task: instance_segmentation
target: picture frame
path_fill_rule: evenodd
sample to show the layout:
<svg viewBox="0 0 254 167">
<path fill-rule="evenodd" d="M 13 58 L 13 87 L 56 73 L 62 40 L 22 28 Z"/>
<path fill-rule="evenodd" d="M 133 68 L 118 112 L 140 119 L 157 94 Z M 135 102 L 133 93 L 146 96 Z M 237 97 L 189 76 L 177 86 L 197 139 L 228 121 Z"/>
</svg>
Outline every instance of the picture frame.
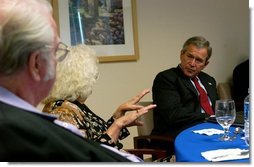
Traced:
<svg viewBox="0 0 254 167">
<path fill-rule="evenodd" d="M 75 45 L 81 43 L 85 44 L 94 49 L 98 58 L 100 63 L 108 62 L 137 61 L 139 57 L 138 39 L 137 28 L 136 7 L 135 0 L 51 0 L 53 11 L 53 16 L 58 26 L 58 30 L 61 41 L 69 45 Z"/>
</svg>

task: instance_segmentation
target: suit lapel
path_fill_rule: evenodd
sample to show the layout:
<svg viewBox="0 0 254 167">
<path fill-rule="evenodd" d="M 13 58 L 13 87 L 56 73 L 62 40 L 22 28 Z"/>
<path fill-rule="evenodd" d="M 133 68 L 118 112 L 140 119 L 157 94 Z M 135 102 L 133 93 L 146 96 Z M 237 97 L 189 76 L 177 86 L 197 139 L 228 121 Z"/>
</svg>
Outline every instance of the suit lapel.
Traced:
<svg viewBox="0 0 254 167">
<path fill-rule="evenodd" d="M 189 78 L 188 79 L 184 79 L 184 81 L 183 81 L 187 88 L 191 90 L 192 92 L 196 94 L 197 97 L 198 95 L 198 93 L 194 86 L 191 82 Z"/>
<path fill-rule="evenodd" d="M 186 87 L 190 90 L 195 94 L 196 94 L 197 97 L 198 95 L 198 93 L 193 84 L 191 83 L 190 78 L 186 77 L 183 73 L 181 68 L 178 64 L 177 71 L 178 69 L 178 73 L 180 73 L 182 81 Z"/>
</svg>

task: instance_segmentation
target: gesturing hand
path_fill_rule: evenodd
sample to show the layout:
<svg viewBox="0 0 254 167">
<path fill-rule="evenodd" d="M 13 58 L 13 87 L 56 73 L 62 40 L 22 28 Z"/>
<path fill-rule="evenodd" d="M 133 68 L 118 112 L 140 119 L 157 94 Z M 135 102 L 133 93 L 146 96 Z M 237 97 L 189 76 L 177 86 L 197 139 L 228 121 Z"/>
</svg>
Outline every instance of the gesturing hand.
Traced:
<svg viewBox="0 0 254 167">
<path fill-rule="evenodd" d="M 139 126 L 144 124 L 142 122 L 138 120 L 138 118 L 149 111 L 149 109 L 152 109 L 156 107 L 156 105 L 155 104 L 151 104 L 147 106 L 144 106 L 137 104 L 144 96 L 150 92 L 150 89 L 145 89 L 140 93 L 132 98 L 126 102 L 120 105 L 117 109 L 113 115 L 114 119 L 115 119 L 114 123 L 110 126 L 106 132 L 111 138 L 114 142 L 118 140 L 119 135 L 122 128 L 126 127 L 135 126 Z"/>
<path fill-rule="evenodd" d="M 137 104 L 144 96 L 150 92 L 150 89 L 146 89 L 144 90 L 137 95 L 132 98 L 126 102 L 120 105 L 117 109 L 113 115 L 114 118 L 117 119 L 123 116 L 124 116 L 127 111 L 139 110 L 145 106 L 142 106 Z"/>
<path fill-rule="evenodd" d="M 116 120 L 119 123 L 117 124 L 122 126 L 120 127 L 140 126 L 143 125 L 143 122 L 139 121 L 138 118 L 143 115 L 149 111 L 149 109 L 152 109 L 156 107 L 156 105 L 155 104 L 151 104 L 147 106 L 142 106 L 140 109 L 126 113 L 125 115 Z"/>
</svg>

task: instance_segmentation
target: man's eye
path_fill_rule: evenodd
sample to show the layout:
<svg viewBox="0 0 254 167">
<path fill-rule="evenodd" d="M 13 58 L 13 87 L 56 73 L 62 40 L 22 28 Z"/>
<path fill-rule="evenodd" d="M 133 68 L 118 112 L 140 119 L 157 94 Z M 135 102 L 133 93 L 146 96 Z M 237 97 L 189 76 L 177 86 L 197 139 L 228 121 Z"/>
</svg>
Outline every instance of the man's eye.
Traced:
<svg viewBox="0 0 254 167">
<path fill-rule="evenodd" d="M 197 59 L 195 60 L 199 63 L 203 63 L 203 60 L 199 59 Z"/>
</svg>

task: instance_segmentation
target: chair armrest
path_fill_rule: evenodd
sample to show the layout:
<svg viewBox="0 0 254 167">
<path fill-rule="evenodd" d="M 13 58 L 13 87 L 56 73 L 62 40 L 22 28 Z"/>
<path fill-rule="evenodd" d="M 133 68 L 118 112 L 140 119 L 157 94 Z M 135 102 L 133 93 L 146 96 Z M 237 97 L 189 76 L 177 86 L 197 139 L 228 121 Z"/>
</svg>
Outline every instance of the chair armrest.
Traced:
<svg viewBox="0 0 254 167">
<path fill-rule="evenodd" d="M 144 155 L 152 155 L 152 160 L 156 160 L 165 158 L 167 157 L 167 153 L 166 150 L 154 149 L 123 149 L 126 151 L 139 157 L 142 159 L 144 159 Z"/>
<path fill-rule="evenodd" d="M 166 150 L 168 155 L 173 154 L 174 154 L 174 138 L 168 135 L 147 135 L 143 136 L 139 136 L 133 137 L 134 147 L 134 149 L 155 149 Z"/>
<path fill-rule="evenodd" d="M 174 142 L 174 139 L 170 136 L 168 136 L 164 135 L 166 136 L 162 135 L 164 136 L 160 135 L 146 135 L 144 136 L 138 136 L 134 137 L 134 141 L 138 140 L 142 140 L 146 139 L 147 141 L 147 139 L 152 140 L 158 140 L 163 141 Z"/>
</svg>

